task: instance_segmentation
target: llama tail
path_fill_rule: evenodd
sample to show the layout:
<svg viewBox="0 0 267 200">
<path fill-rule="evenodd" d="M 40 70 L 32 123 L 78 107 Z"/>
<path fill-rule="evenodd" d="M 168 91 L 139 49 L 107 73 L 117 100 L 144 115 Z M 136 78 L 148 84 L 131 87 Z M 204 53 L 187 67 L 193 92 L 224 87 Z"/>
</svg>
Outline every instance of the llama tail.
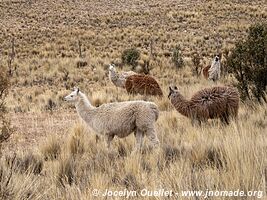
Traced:
<svg viewBox="0 0 267 200">
<path fill-rule="evenodd" d="M 151 102 L 149 105 L 152 111 L 154 112 L 155 116 L 155 120 L 156 122 L 159 117 L 159 111 L 158 106 L 154 103 Z"/>
</svg>

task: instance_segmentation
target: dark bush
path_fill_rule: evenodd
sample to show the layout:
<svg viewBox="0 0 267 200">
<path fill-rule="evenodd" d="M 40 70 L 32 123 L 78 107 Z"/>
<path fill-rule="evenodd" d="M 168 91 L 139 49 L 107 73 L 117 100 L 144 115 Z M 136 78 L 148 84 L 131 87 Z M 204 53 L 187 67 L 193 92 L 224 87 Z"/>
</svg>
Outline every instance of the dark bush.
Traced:
<svg viewBox="0 0 267 200">
<path fill-rule="evenodd" d="M 7 113 L 6 105 L 5 104 L 5 100 L 8 94 L 9 82 L 7 71 L 0 66 L 0 144 L 9 138 L 11 134 L 10 123 L 10 122 L 6 115 Z"/>
<path fill-rule="evenodd" d="M 140 56 L 140 52 L 135 48 L 130 48 L 132 49 L 127 49 L 123 51 L 122 56 L 122 60 L 123 64 L 131 65 L 131 66 L 135 67 L 137 64 L 137 60 L 138 60 Z"/>
<path fill-rule="evenodd" d="M 267 102 L 266 98 L 267 74 L 267 24 L 257 24 L 249 28 L 247 37 L 244 41 L 240 41 L 236 43 L 236 45 L 231 54 L 227 59 L 226 63 L 229 73 L 232 73 L 238 82 L 237 86 L 241 94 L 241 99 L 255 99 L 260 102 L 263 101 Z"/>
<path fill-rule="evenodd" d="M 17 170 L 21 173 L 28 173 L 28 172 L 32 173 L 36 175 L 40 174 L 43 168 L 43 161 L 41 157 L 37 155 L 32 154 L 34 153 L 29 152 L 28 154 L 22 156 L 16 157 L 15 161 L 16 169 Z M 9 159 L 8 157 L 7 160 Z"/>
<path fill-rule="evenodd" d="M 1 69 L 0 72 L 0 108 L 1 116 L 2 118 L 2 113 L 6 113 L 5 100 L 6 97 L 8 93 L 9 83 L 8 77 L 6 72 L 4 71 L 6 70 Z"/>
<path fill-rule="evenodd" d="M 88 62 L 83 59 L 79 59 L 76 63 L 76 67 L 78 68 L 82 68 L 88 65 Z"/>
<path fill-rule="evenodd" d="M 53 100 L 49 98 L 46 105 L 45 104 L 45 109 L 51 112 L 52 113 L 54 109 L 55 109 L 57 105 L 56 104 Z"/>
</svg>

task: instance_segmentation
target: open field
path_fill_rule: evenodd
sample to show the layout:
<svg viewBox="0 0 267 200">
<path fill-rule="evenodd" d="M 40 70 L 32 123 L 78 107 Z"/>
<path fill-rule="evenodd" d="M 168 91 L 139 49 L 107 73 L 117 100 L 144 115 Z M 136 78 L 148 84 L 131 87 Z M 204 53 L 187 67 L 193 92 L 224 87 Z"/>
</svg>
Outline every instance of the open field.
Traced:
<svg viewBox="0 0 267 200">
<path fill-rule="evenodd" d="M 241 102 L 238 123 L 233 122 L 228 126 L 224 126 L 217 120 L 210 121 L 202 126 L 193 126 L 188 118 L 182 116 L 174 109 L 167 98 L 169 85 L 177 85 L 187 99 L 199 90 L 214 85 L 234 84 L 236 80 L 228 73 L 216 84 L 195 75 L 192 57 L 196 52 L 200 54 L 202 66 L 209 65 L 216 52 L 223 53 L 233 47 L 236 41 L 246 37 L 246 30 L 250 25 L 267 20 L 267 4 L 265 0 L 247 1 L 224 0 L 220 1 L 195 1 L 153 0 L 148 2 L 136 0 L 101 1 L 39 0 L 0 0 L 0 67 L 6 67 L 13 37 L 15 42 L 15 56 L 11 81 L 11 88 L 6 102 L 15 132 L 10 139 L 2 145 L 2 154 L 0 162 L 0 199 L 107 199 L 103 196 L 93 197 L 92 192 L 94 188 L 102 192 L 108 189 L 113 191 L 126 189 L 140 192 L 143 189 L 156 190 L 163 189 L 181 193 L 186 190 L 217 191 L 241 190 L 246 192 L 251 191 L 262 191 L 262 195 L 266 196 L 267 180 L 267 143 L 266 139 L 267 127 L 267 105 L 250 102 Z M 123 139 L 114 138 L 112 149 L 108 151 L 102 138 L 96 143 L 95 133 L 81 123 L 73 106 L 63 101 L 63 97 L 68 94 L 74 86 L 78 86 L 89 98 L 93 105 L 98 106 L 104 103 L 141 99 L 154 101 L 160 109 L 160 116 L 156 124 L 156 129 L 161 145 L 160 150 L 152 151 L 147 140 L 141 154 L 131 155 L 135 142 L 133 135 Z M 125 49 L 135 47 L 142 53 L 137 68 L 141 69 L 145 61 L 150 60 L 150 74 L 156 78 L 164 93 L 164 98 L 127 95 L 126 90 L 117 88 L 108 81 L 108 64 L 113 63 L 118 66 L 119 71 L 130 70 L 130 66 L 121 65 L 121 54 Z M 176 70 L 171 61 L 172 50 L 178 43 L 181 47 L 186 67 Z M 252 197 L 236 197 L 236 199 L 257 199 L 260 195 Z M 203 199 L 204 197 L 180 197 L 179 199 Z M 138 196 L 129 199 L 151 199 L 147 197 L 141 197 L 139 192 Z M 81 44 L 82 56 L 79 57 L 78 40 Z M 153 60 L 150 56 L 151 40 L 153 44 Z M 208 199 L 230 199 L 230 197 L 211 197 Z M 154 199 L 167 199 L 167 197 L 154 197 Z M 84 67 L 76 67 L 81 63 L 85 63 Z M 113 199 L 122 199 L 127 197 L 113 197 Z"/>
</svg>

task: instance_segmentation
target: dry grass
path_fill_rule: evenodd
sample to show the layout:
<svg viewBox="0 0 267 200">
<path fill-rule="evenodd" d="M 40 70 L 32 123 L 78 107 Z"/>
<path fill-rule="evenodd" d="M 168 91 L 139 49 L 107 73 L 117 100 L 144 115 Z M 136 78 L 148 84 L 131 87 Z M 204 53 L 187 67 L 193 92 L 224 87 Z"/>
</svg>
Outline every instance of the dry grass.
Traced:
<svg viewBox="0 0 267 200">
<path fill-rule="evenodd" d="M 203 65 L 210 63 L 216 51 L 216 46 L 219 35 L 219 48 L 221 52 L 232 47 L 235 41 L 244 37 L 246 28 L 254 22 L 266 21 L 267 6 L 265 1 L 232 1 L 228 0 L 218 1 L 164 1 L 160 0 L 146 1 L 84 1 L 21 1 L 2 0 L 0 4 L 0 66 L 5 65 L 10 49 L 10 41 L 14 36 L 16 55 L 14 62 L 15 70 L 12 79 L 12 87 L 8 98 L 7 105 L 11 113 L 13 125 L 16 131 L 5 145 L 4 153 L 0 160 L 0 199 L 95 199 L 91 193 L 94 188 L 104 191 L 105 189 L 118 190 L 164 189 L 179 192 L 183 190 L 257 190 L 266 191 L 267 142 L 265 137 L 267 130 L 267 106 L 244 101 L 240 106 L 238 125 L 233 122 L 227 127 L 221 125 L 219 121 L 214 120 L 200 127 L 191 126 L 190 120 L 178 114 L 167 99 L 168 87 L 172 83 L 178 86 L 182 94 L 189 98 L 197 91 L 214 84 L 201 77 L 197 78 L 192 73 L 193 65 L 191 61 L 195 51 L 201 55 Z M 79 86 L 88 96 L 92 103 L 97 106 L 104 103 L 137 99 L 153 100 L 159 107 L 161 112 L 157 125 L 157 132 L 162 146 L 157 153 L 151 151 L 146 142 L 142 153 L 131 156 L 135 141 L 133 135 L 123 139 L 116 138 L 112 143 L 112 150 L 108 151 L 102 138 L 96 143 L 95 134 L 78 121 L 73 107 L 62 100 L 73 86 Z M 151 74 L 159 82 L 164 94 L 163 98 L 154 97 L 130 96 L 122 89 L 118 89 L 108 82 L 107 65 L 112 62 L 120 66 L 122 50 L 131 47 L 137 47 L 141 53 L 139 64 L 148 59 L 150 50 L 149 43 L 153 39 L 154 60 L 150 60 Z M 174 68 L 170 57 L 172 50 L 179 43 L 184 54 L 185 67 L 179 71 Z M 218 84 L 232 84 L 235 80 L 228 74 L 220 80 Z M 79 58 L 78 39 L 82 45 L 82 58 Z M 130 70 L 130 66 L 123 66 L 118 70 Z M 81 62 L 88 65 L 80 66 Z"/>
<path fill-rule="evenodd" d="M 41 177 L 38 170 L 31 171 L 27 170 L 28 163 L 36 163 L 33 157 L 27 154 L 23 165 L 16 165 L 10 183 L 14 194 L 9 194 L 11 199 L 15 199 L 19 188 L 21 196 L 30 195 L 38 199 L 56 199 L 60 198 L 69 199 L 70 193 L 74 199 L 90 199 L 92 189 L 96 188 L 103 191 L 108 188 L 112 190 L 125 189 L 139 191 L 144 188 L 154 189 L 158 188 L 171 189 L 175 191 L 188 190 L 239 190 L 260 190 L 265 191 L 266 166 L 267 162 L 265 154 L 267 153 L 265 133 L 267 125 L 266 120 L 267 106 L 258 106 L 255 111 L 243 104 L 240 113 L 240 130 L 234 122 L 226 128 L 219 123 L 210 123 L 201 127 L 192 127 L 188 119 L 181 117 L 174 111 L 163 112 L 160 117 L 157 129 L 162 146 L 157 155 L 145 145 L 143 153 L 131 156 L 135 141 L 133 136 L 123 139 L 117 139 L 113 142 L 111 151 L 106 150 L 105 143 L 102 139 L 96 144 L 94 134 L 88 132 L 84 124 L 75 124 L 66 139 L 47 140 L 45 150 L 54 156 L 52 160 L 47 160 L 47 154 L 37 152 L 44 152 L 44 147 L 36 147 L 36 151 L 41 157 L 42 166 Z M 27 179 L 29 190 L 24 190 L 18 187 L 15 183 L 21 176 Z M 60 144 L 61 149 L 60 154 L 54 146 L 55 141 Z M 6 171 L 13 169 L 8 165 L 2 164 Z M 2 162 L 6 162 L 2 157 Z"/>
</svg>

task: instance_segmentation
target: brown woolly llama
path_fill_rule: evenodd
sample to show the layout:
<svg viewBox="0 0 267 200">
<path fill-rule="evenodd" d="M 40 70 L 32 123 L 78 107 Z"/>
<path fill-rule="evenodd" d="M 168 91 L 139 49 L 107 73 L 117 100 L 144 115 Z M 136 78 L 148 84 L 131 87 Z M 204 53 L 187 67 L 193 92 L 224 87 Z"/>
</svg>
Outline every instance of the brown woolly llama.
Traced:
<svg viewBox="0 0 267 200">
<path fill-rule="evenodd" d="M 199 123 L 207 121 L 209 119 L 219 118 L 223 123 L 229 124 L 230 117 L 236 119 L 237 119 L 239 106 L 239 94 L 237 89 L 233 87 L 219 86 L 218 87 L 206 88 L 194 94 L 190 100 L 186 100 L 181 94 L 178 90 L 176 86 L 174 88 L 170 87 L 170 91 L 168 97 L 178 112 L 187 117 L 191 118 L 192 122 L 198 121 Z"/>
<path fill-rule="evenodd" d="M 133 75 L 126 78 L 126 80 L 125 87 L 128 93 L 131 94 L 152 95 L 164 96 L 163 95 L 163 93 L 159 85 L 156 80 L 152 77 L 147 75 Z"/>
<path fill-rule="evenodd" d="M 202 72 L 204 77 L 207 79 L 209 78 L 209 70 L 211 66 L 209 65 L 205 67 Z"/>
</svg>

